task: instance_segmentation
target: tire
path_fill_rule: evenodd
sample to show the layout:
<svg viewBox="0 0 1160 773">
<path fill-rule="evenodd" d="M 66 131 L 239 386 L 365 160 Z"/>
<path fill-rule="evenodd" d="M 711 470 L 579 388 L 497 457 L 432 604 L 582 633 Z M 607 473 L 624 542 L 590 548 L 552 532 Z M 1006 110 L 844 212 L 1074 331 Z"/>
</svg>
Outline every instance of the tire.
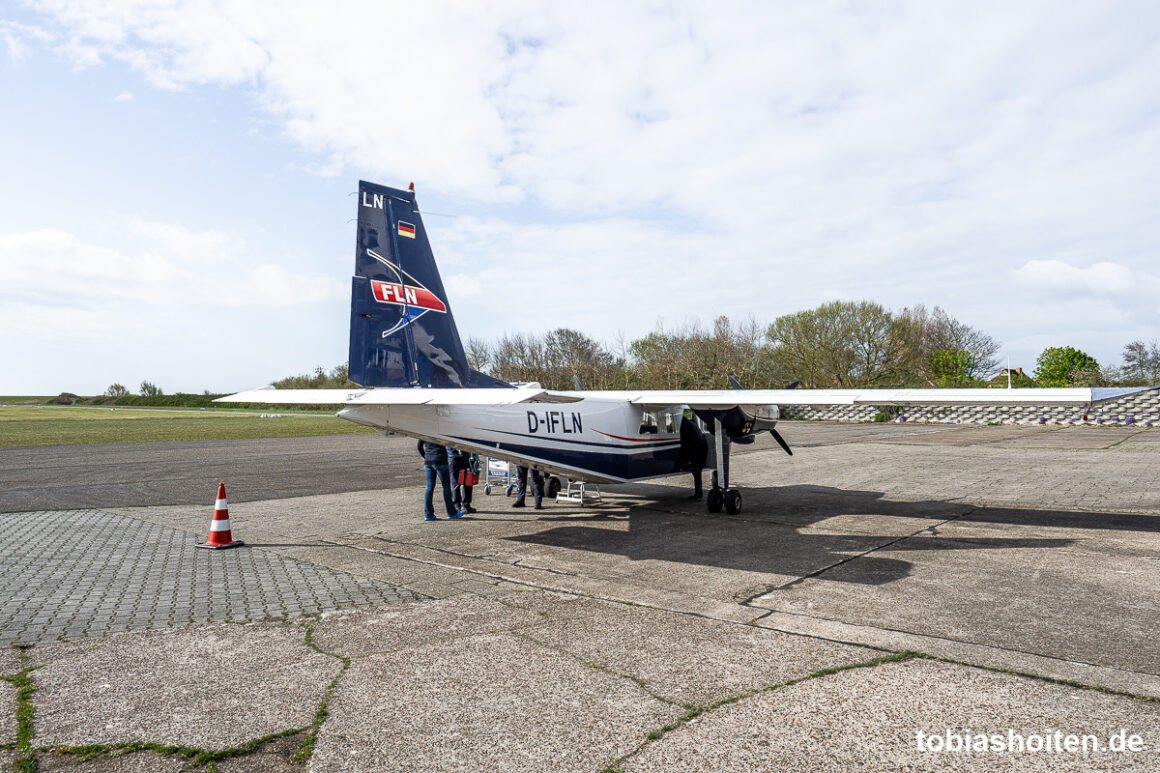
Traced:
<svg viewBox="0 0 1160 773">
<path fill-rule="evenodd" d="M 710 513 L 719 513 L 722 508 L 724 497 L 722 491 L 718 488 L 714 488 L 709 491 L 706 498 L 707 508 Z"/>
<path fill-rule="evenodd" d="M 550 477 L 546 489 L 546 497 L 554 500 L 559 495 L 561 488 L 560 480 L 555 477 Z"/>
<path fill-rule="evenodd" d="M 736 489 L 731 489 L 725 493 L 724 500 L 725 507 L 727 514 L 736 515 L 740 513 L 742 508 L 742 499 L 741 492 Z"/>
<path fill-rule="evenodd" d="M 486 495 L 490 495 L 491 493 L 491 488 L 490 484 L 486 484 L 484 487 L 484 494 Z"/>
<path fill-rule="evenodd" d="M 506 488 L 505 495 L 510 497 L 515 489 L 514 485 L 510 485 Z"/>
</svg>

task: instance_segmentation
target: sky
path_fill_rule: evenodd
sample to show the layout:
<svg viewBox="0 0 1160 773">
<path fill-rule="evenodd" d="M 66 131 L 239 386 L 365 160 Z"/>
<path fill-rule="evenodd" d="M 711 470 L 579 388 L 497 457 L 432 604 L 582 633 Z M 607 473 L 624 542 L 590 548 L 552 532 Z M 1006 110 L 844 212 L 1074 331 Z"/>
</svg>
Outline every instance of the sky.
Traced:
<svg viewBox="0 0 1160 773">
<path fill-rule="evenodd" d="M 1002 342 L 1001 359 L 1029 370 L 1046 346 L 1077 346 L 1107 365 L 1118 365 L 1124 343 L 1160 337 L 1160 10 L 1151 2 L 455 2 L 170 2 L 163 0 L 0 2 L 0 394 L 99 394 L 116 381 L 135 391 L 144 379 L 169 392 L 236 391 L 346 361 L 358 179 L 402 188 L 413 182 L 460 332 L 466 338 L 573 327 L 608 343 L 723 315 L 764 322 L 832 300 L 873 300 L 891 309 L 935 304 Z"/>
</svg>

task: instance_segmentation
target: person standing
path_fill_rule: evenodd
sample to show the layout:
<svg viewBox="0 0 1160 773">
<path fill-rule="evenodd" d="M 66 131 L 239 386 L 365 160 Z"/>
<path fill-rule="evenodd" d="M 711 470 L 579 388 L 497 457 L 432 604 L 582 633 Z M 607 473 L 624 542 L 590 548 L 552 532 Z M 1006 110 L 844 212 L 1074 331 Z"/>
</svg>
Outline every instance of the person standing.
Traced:
<svg viewBox="0 0 1160 773">
<path fill-rule="evenodd" d="M 694 493 L 690 496 L 690 500 L 701 500 L 703 495 L 702 473 L 708 453 L 708 446 L 707 441 L 702 430 L 698 427 L 692 411 L 687 409 L 684 414 L 680 427 L 680 442 L 682 463 L 690 465 L 694 483 Z"/>
<path fill-rule="evenodd" d="M 433 506 L 433 495 L 436 478 L 442 486 L 443 497 L 448 519 L 462 518 L 465 513 L 455 508 L 450 487 L 450 475 L 447 450 L 444 446 L 419 440 L 417 446 L 418 452 L 424 459 L 426 486 L 424 498 L 424 512 L 425 520 L 430 521 L 437 520 Z"/>
<path fill-rule="evenodd" d="M 460 475 L 465 459 L 465 455 L 458 449 L 447 445 L 448 466 L 450 477 L 449 479 L 450 483 L 452 500 L 453 506 L 457 512 L 466 511 L 462 504 L 461 491 L 459 483 Z"/>
<path fill-rule="evenodd" d="M 467 513 L 473 513 L 477 510 L 471 506 L 474 482 L 477 478 L 480 470 L 480 464 L 478 456 L 473 453 L 460 451 L 460 457 L 462 461 L 461 471 L 453 474 L 458 485 L 458 500 L 461 504 L 460 509 Z"/>
<path fill-rule="evenodd" d="M 513 509 L 525 507 L 525 500 L 529 468 L 520 464 L 517 468 L 518 484 L 516 500 L 512 504 Z M 531 472 L 534 503 L 534 509 L 542 509 L 543 485 L 543 479 L 541 473 L 533 468 Z"/>
</svg>

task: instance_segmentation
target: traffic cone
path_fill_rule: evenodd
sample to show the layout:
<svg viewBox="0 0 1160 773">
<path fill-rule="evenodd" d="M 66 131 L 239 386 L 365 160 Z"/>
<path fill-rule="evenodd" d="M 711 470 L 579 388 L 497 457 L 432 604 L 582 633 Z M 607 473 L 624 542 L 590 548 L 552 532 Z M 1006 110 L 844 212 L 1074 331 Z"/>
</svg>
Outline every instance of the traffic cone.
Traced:
<svg viewBox="0 0 1160 773">
<path fill-rule="evenodd" d="M 217 549 L 228 548 L 245 544 L 238 540 L 233 540 L 231 530 L 224 483 L 220 483 L 217 495 L 217 499 L 211 522 L 209 535 L 205 543 L 199 543 L 196 547 Z"/>
</svg>

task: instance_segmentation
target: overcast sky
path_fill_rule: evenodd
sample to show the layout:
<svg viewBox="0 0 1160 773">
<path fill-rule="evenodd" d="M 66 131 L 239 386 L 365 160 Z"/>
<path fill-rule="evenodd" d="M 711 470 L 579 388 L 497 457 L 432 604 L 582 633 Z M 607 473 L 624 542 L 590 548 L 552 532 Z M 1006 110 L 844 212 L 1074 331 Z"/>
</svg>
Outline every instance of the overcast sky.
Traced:
<svg viewBox="0 0 1160 773">
<path fill-rule="evenodd" d="M 833 299 L 874 300 L 894 310 L 917 303 L 940 306 L 1003 342 L 1002 357 L 1030 370 L 1045 345 L 1074 345 L 1113 365 L 1127 341 L 1160 337 L 1160 10 L 1156 3 L 724 2 L 445 3 L 51 0 L 2 6 L 0 23 L 0 394 L 100 393 L 115 380 L 134 390 L 144 378 L 168 391 L 233 391 L 345 361 L 358 179 L 416 189 L 460 331 L 480 338 L 570 326 L 607 341 L 723 314 L 765 321 Z"/>
</svg>

